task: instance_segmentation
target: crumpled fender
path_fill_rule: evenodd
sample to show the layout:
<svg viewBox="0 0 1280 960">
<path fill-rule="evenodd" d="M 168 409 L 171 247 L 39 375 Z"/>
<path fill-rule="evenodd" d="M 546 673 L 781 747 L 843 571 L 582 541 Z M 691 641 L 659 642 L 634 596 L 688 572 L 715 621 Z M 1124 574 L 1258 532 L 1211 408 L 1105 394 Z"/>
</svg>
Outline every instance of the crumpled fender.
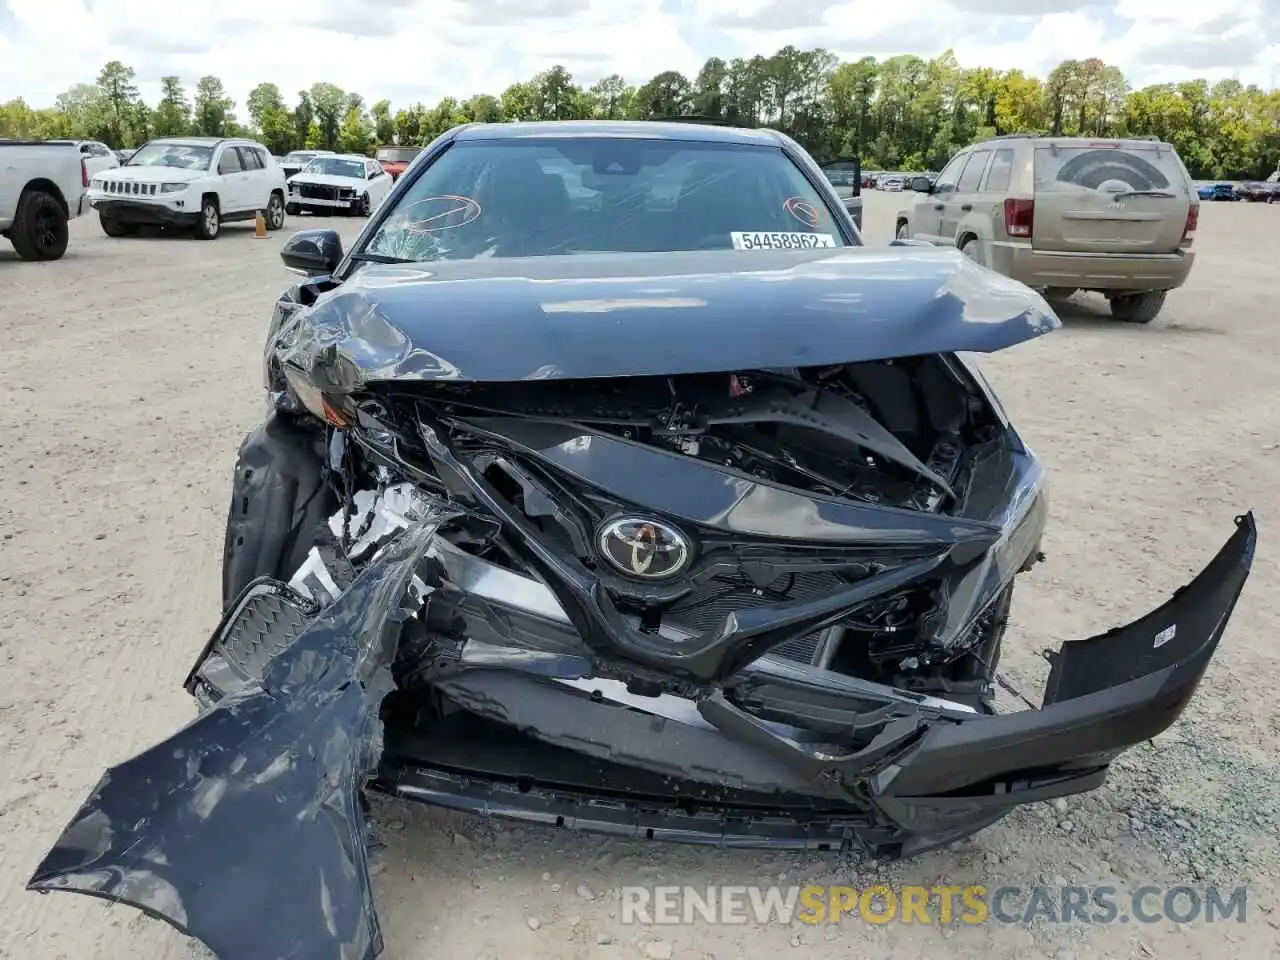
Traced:
<svg viewBox="0 0 1280 960">
<path fill-rule="evenodd" d="M 176 734 L 121 765 L 108 770 L 30 879 L 27 889 L 72 891 L 131 905 L 204 942 L 218 957 L 236 960 L 373 960 L 383 949 L 365 855 L 369 839 L 359 793 L 381 754 L 382 730 L 378 707 L 393 685 L 391 668 L 409 606 L 405 601 L 416 563 L 445 517 L 438 516 L 410 528 L 291 644 L 270 661 L 262 681 L 228 696 Z"/>
</svg>

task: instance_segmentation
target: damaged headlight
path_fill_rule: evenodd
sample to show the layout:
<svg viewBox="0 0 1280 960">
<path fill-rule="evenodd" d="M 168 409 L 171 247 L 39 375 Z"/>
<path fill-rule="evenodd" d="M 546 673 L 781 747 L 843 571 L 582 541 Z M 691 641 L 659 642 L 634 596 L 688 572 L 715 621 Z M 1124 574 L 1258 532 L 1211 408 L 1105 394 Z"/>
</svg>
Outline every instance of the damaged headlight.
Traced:
<svg viewBox="0 0 1280 960">
<path fill-rule="evenodd" d="M 319 419 L 341 429 L 351 426 L 352 420 L 337 404 L 326 397 L 322 391 L 309 381 L 304 373 L 296 368 L 286 364 L 283 368 L 285 379 L 296 397 L 307 410 Z"/>
</svg>

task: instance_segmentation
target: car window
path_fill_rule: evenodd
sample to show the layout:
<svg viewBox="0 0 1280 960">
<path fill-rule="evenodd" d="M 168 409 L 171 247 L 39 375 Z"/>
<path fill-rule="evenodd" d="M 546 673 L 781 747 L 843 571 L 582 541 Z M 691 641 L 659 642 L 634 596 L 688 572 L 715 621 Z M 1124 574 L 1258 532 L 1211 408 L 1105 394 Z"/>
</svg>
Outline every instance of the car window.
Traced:
<svg viewBox="0 0 1280 960">
<path fill-rule="evenodd" d="M 130 157 L 127 166 L 160 166 L 183 169 L 200 170 L 209 170 L 213 157 L 213 148 L 209 146 L 191 145 L 162 141 L 153 141 L 143 146 Z"/>
<path fill-rule="evenodd" d="M 327 175 L 360 179 L 365 179 L 365 167 L 363 161 L 355 159 L 326 156 L 320 156 L 310 161 L 304 169 L 302 173 Z"/>
<path fill-rule="evenodd" d="M 988 170 L 984 190 L 991 192 L 1004 192 L 1010 187 L 1014 155 L 1014 150 L 1005 148 L 995 152 Z"/>
<path fill-rule="evenodd" d="M 966 193 L 976 192 L 980 183 L 988 161 L 991 155 L 991 151 L 985 150 L 976 150 L 971 153 L 957 184 L 957 192 Z"/>
<path fill-rule="evenodd" d="M 762 247 L 846 246 L 828 204 L 792 160 L 778 147 L 720 143 L 604 138 L 531 138 L 494 141 L 467 141 L 455 143 L 416 178 L 366 245 L 370 253 L 411 260 L 541 256 L 603 252 L 646 252 L 754 248 L 757 233 Z"/>
<path fill-rule="evenodd" d="M 261 158 L 253 148 L 245 147 L 237 147 L 236 150 L 239 155 L 239 160 L 244 170 L 256 170 L 263 169 L 263 163 Z"/>
<path fill-rule="evenodd" d="M 237 151 L 233 148 L 227 148 L 223 152 L 219 161 L 218 170 L 219 174 L 227 174 L 240 172 L 242 168 Z"/>
<path fill-rule="evenodd" d="M 969 154 L 960 154 L 952 159 L 939 174 L 934 187 L 934 192 L 946 192 L 955 189 L 956 183 Z"/>
<path fill-rule="evenodd" d="M 1179 157 L 1169 146 L 1157 143 L 1125 144 L 1118 142 L 1099 141 L 1086 144 L 1036 149 L 1034 163 L 1035 189 L 1039 192 L 1068 193 L 1105 191 L 1110 192 L 1114 189 L 1169 192 L 1178 195 L 1186 195 L 1189 183 Z"/>
</svg>

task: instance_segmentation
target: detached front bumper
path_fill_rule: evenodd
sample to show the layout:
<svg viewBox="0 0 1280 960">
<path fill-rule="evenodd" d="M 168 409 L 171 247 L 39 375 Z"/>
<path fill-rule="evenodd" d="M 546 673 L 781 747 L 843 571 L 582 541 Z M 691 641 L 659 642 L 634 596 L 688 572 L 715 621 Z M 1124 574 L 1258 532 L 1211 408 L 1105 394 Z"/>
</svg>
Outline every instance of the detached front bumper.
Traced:
<svg viewBox="0 0 1280 960">
<path fill-rule="evenodd" d="M 874 736 L 857 752 L 834 757 L 802 731 L 759 719 L 734 703 L 735 687 L 705 692 L 696 702 L 677 697 L 633 698 L 597 678 L 584 658 L 468 640 L 459 659 L 430 684 L 458 706 L 477 744 L 397 726 L 392 672 L 407 624 L 422 622 L 405 598 L 413 590 L 444 598 L 469 630 L 484 621 L 494 630 L 539 622 L 549 631 L 559 622 L 554 605 L 528 585 L 500 584 L 503 595 L 521 599 L 520 611 L 483 596 L 482 581 L 465 572 L 437 532 L 450 518 L 438 515 L 415 523 L 322 612 L 283 584 L 252 584 L 204 649 L 187 683 L 213 705 L 184 730 L 106 775 L 32 877 L 29 889 L 74 891 L 134 905 L 205 941 L 220 956 L 369 960 L 382 950 L 365 861 L 366 831 L 357 796 L 368 781 L 402 795 L 481 813 L 693 842 L 821 847 L 857 842 L 890 856 L 916 854 L 987 826 L 1016 806 L 1098 787 L 1118 753 L 1163 731 L 1177 719 L 1196 689 L 1249 574 L 1256 542 L 1254 518 L 1247 514 L 1210 565 L 1162 606 L 1127 626 L 1065 645 L 1055 654 L 1042 709 L 991 717 L 852 680 L 758 662 L 742 673 L 757 689 L 770 685 L 784 697 L 833 693 L 843 682 Z"/>
</svg>

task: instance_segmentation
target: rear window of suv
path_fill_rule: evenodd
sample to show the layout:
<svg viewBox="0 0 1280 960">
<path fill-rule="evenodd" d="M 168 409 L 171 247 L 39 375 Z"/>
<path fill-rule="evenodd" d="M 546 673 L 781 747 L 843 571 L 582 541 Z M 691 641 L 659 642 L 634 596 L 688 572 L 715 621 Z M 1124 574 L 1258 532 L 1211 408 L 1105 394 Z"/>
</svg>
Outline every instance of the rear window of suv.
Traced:
<svg viewBox="0 0 1280 960">
<path fill-rule="evenodd" d="M 1053 192 L 1100 191 L 1106 193 L 1125 191 L 1167 193 L 1177 196 L 1187 195 L 1188 185 L 1180 160 L 1171 146 L 1157 143 L 1132 143 L 1099 141 L 1075 145 L 1037 147 L 1035 151 L 1035 190 Z"/>
</svg>

